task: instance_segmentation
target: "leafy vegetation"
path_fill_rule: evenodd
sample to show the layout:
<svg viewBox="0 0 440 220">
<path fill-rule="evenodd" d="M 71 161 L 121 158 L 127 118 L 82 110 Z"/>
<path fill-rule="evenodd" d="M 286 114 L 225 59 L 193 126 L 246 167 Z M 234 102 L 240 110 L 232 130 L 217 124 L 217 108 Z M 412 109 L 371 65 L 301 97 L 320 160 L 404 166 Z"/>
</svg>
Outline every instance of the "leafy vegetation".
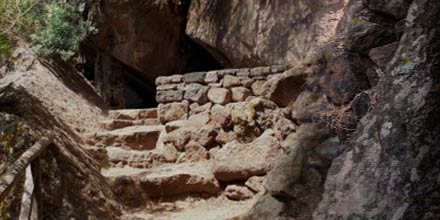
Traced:
<svg viewBox="0 0 440 220">
<path fill-rule="evenodd" d="M 0 14 L 3 14 L 0 18 L 0 53 L 7 55 L 10 51 L 10 46 L 9 42 L 17 39 L 21 39 L 29 43 L 35 50 L 38 54 L 47 57 L 59 57 L 65 60 L 69 60 L 77 53 L 80 43 L 91 33 L 95 30 L 88 22 L 83 19 L 82 14 L 84 7 L 84 3 L 80 4 L 77 0 L 75 3 L 65 0 L 0 0 Z"/>
</svg>

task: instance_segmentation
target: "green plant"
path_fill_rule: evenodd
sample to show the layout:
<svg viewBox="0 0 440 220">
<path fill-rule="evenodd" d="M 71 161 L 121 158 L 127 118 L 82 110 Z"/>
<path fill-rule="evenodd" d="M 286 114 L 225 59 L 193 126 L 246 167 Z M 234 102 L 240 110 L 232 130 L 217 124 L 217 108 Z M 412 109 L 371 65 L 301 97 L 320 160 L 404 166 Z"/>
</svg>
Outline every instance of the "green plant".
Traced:
<svg viewBox="0 0 440 220">
<path fill-rule="evenodd" d="M 8 60 L 12 53 L 12 49 L 9 43 L 9 41 L 7 37 L 2 35 L 0 35 L 0 66 L 4 64 L 6 60 Z"/>
<path fill-rule="evenodd" d="M 86 2 L 96 2 L 95 0 L 89 1 L 79 0 L 81 1 L 55 0 L 0 0 L 0 35 L 8 40 L 22 39 L 30 44 L 33 49 L 40 55 L 47 57 L 59 56 L 64 60 L 69 60 L 77 53 L 80 44 L 89 34 L 95 30 L 90 23 L 83 20 L 82 13 Z M 7 40 L 0 41 L 0 54 L 6 54 L 7 48 L 11 48 Z"/>
<path fill-rule="evenodd" d="M 65 2 L 55 2 L 57 3 L 52 3 L 47 6 L 45 17 L 45 27 L 37 34 L 33 35 L 33 47 L 36 51 L 38 53 L 43 56 L 48 56 L 59 55 L 64 60 L 68 60 L 74 56 L 79 49 L 80 44 L 89 34 L 95 30 L 92 25 L 82 19 L 82 7 Z"/>
</svg>

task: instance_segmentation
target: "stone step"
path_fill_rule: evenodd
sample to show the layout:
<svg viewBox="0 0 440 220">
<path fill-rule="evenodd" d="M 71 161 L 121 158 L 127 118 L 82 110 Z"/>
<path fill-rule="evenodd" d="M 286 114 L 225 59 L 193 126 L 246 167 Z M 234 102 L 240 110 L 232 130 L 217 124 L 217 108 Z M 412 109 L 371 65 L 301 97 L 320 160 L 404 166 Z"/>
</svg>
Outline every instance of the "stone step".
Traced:
<svg viewBox="0 0 440 220">
<path fill-rule="evenodd" d="M 157 108 L 149 108 L 147 109 L 131 109 L 111 110 L 109 112 L 109 117 L 113 119 L 128 120 L 135 120 L 148 119 L 157 118 Z"/>
<path fill-rule="evenodd" d="M 160 125 L 160 123 L 158 119 L 156 118 L 149 118 L 147 119 L 132 120 L 118 119 L 111 119 L 103 121 L 100 122 L 100 126 L 105 129 L 108 130 L 114 130 L 123 128 L 131 126 L 153 125 Z"/>
<path fill-rule="evenodd" d="M 129 167 L 119 168 L 108 168 L 101 171 L 103 175 L 111 180 L 111 184 L 117 194 L 122 197 L 128 195 L 133 191 L 138 192 L 134 194 L 142 193 L 144 198 L 153 198 L 170 196 L 188 193 L 195 193 L 218 194 L 221 190 L 219 183 L 215 178 L 211 170 L 211 165 L 207 162 L 199 162 L 197 163 L 165 164 L 159 167 L 148 169 L 138 169 Z"/>
<path fill-rule="evenodd" d="M 128 149 L 124 149 L 119 147 L 106 147 L 105 150 L 107 154 L 107 159 L 110 164 L 116 166 L 120 166 L 120 165 L 133 167 L 134 168 L 150 168 L 164 163 L 168 163 L 176 161 L 175 157 L 169 157 L 166 153 L 155 150 L 149 151 L 141 151 Z"/>
<path fill-rule="evenodd" d="M 160 135 L 160 133 L 164 131 L 164 127 L 160 125 L 156 126 L 133 126 L 115 130 L 97 133 L 94 137 L 96 144 L 100 145 L 111 146 L 125 146 L 137 150 L 150 150 L 155 148 Z"/>
</svg>

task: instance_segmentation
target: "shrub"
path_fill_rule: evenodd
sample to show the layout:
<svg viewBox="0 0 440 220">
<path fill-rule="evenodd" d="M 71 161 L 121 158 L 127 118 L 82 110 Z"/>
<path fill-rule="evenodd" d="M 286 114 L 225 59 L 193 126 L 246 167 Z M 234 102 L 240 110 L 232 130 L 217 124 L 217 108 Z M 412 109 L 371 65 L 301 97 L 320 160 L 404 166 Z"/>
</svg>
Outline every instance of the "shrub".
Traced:
<svg viewBox="0 0 440 220">
<path fill-rule="evenodd" d="M 8 40 L 20 38 L 31 44 L 31 46 L 39 55 L 47 57 L 60 57 L 64 60 L 69 60 L 77 53 L 80 44 L 89 34 L 95 30 L 92 26 L 82 18 L 82 12 L 85 4 L 71 3 L 66 0 L 0 0 L 0 12 L 2 15 L 0 18 L 0 35 L 7 39 L 0 42 L 0 54 L 6 47 Z"/>
<path fill-rule="evenodd" d="M 64 60 L 69 60 L 79 49 L 80 44 L 89 34 L 95 30 L 90 24 L 82 19 L 82 8 L 65 2 L 61 2 L 59 3 L 52 3 L 47 6 L 47 12 L 45 15 L 45 28 L 41 31 L 33 36 L 33 42 L 35 50 L 41 55 L 48 56 L 59 55 Z"/>
</svg>

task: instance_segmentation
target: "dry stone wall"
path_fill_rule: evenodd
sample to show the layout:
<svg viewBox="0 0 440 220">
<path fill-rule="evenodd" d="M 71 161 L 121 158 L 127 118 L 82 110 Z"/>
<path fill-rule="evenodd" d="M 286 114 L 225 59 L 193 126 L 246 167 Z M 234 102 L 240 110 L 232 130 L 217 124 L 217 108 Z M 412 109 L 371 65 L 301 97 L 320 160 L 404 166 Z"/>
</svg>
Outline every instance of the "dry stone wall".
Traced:
<svg viewBox="0 0 440 220">
<path fill-rule="evenodd" d="M 184 75 L 175 75 L 156 78 L 157 93 L 156 98 L 157 102 L 163 104 L 175 102 L 179 102 L 196 103 L 202 105 L 207 103 L 220 104 L 224 105 L 233 102 L 239 102 L 244 101 L 250 96 L 261 96 L 262 92 L 262 85 L 269 79 L 280 74 L 285 71 L 285 66 L 272 66 L 265 67 L 234 69 L 215 70 L 215 71 L 189 73 Z"/>
</svg>

